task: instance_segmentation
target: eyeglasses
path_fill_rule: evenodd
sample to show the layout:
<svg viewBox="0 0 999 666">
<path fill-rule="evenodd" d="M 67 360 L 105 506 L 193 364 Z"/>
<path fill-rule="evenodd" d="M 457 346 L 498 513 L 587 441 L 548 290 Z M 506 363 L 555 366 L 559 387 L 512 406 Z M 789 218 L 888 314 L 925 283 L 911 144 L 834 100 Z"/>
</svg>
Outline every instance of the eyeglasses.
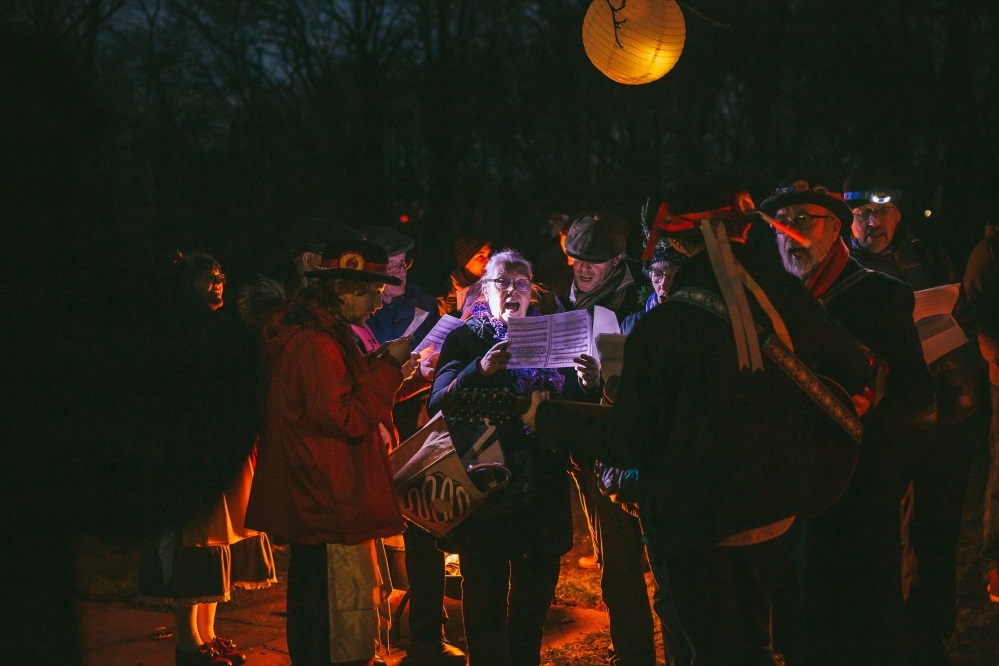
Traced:
<svg viewBox="0 0 999 666">
<path fill-rule="evenodd" d="M 892 211 L 897 210 L 897 206 L 889 205 L 878 208 L 871 208 L 869 207 L 859 208 L 852 213 L 855 220 L 866 223 L 871 221 L 872 216 L 876 217 L 881 220 L 886 219 Z"/>
<path fill-rule="evenodd" d="M 667 271 L 655 269 L 656 270 L 649 270 L 647 273 L 648 276 L 653 283 L 661 283 L 666 279 L 667 275 Z"/>
<path fill-rule="evenodd" d="M 390 274 L 399 274 L 408 271 L 412 267 L 413 263 L 412 259 L 407 258 L 405 261 L 398 263 L 390 263 L 387 265 L 386 272 Z"/>
<path fill-rule="evenodd" d="M 832 219 L 836 217 L 832 215 L 814 215 L 805 213 L 801 213 L 793 217 L 779 216 L 775 218 L 779 223 L 791 229 L 801 232 L 806 232 L 811 230 L 815 225 L 814 220 L 819 219 Z"/>
<path fill-rule="evenodd" d="M 221 273 L 215 273 L 208 275 L 206 279 L 208 280 L 209 284 L 213 285 L 217 284 L 226 285 L 226 278 L 225 274 L 220 272 Z"/>
<path fill-rule="evenodd" d="M 497 278 L 489 280 L 489 281 L 494 283 L 500 291 L 506 291 L 512 286 L 518 291 L 523 292 L 531 291 L 532 283 L 530 280 L 522 278 L 516 280 L 508 278 Z"/>
</svg>

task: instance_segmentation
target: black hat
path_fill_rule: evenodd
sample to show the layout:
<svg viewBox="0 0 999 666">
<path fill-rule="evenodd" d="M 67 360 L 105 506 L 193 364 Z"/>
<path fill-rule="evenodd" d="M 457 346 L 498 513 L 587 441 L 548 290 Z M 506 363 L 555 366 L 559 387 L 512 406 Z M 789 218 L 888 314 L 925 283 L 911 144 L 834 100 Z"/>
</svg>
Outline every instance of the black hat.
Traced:
<svg viewBox="0 0 999 666">
<path fill-rule="evenodd" d="M 398 286 L 402 284 L 402 280 L 387 273 L 388 256 L 383 247 L 372 241 L 336 238 L 326 244 L 323 256 L 317 268 L 305 272 L 305 276 L 323 279 L 345 279 L 368 282 L 378 282 Z"/>
<path fill-rule="evenodd" d="M 390 228 L 376 225 L 372 225 L 362 229 L 365 238 L 382 246 L 386 253 L 389 257 L 405 253 L 413 249 L 416 244 L 414 240 L 405 235 Z"/>
<path fill-rule="evenodd" d="M 824 207 L 834 214 L 841 222 L 843 229 L 847 229 L 851 227 L 853 219 L 852 209 L 845 203 L 841 194 L 825 186 L 801 177 L 789 177 L 782 181 L 771 195 L 760 204 L 759 209 L 768 215 L 774 216 L 777 210 L 791 205 L 810 204 Z"/>
<path fill-rule="evenodd" d="M 574 259 L 593 263 L 603 263 L 611 260 L 624 252 L 626 248 L 627 226 L 623 221 L 611 214 L 600 212 L 578 216 L 569 228 L 565 242 L 565 253 Z"/>
</svg>

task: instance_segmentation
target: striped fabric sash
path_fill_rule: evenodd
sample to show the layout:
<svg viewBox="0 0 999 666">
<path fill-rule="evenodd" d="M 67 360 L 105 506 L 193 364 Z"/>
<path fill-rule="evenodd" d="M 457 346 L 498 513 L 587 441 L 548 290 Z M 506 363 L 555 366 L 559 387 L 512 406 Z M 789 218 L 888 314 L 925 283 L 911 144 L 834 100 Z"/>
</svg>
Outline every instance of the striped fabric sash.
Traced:
<svg viewBox="0 0 999 666">
<path fill-rule="evenodd" d="M 835 395 L 825 379 L 818 376 L 775 336 L 756 324 L 757 333 L 764 342 L 762 350 L 763 355 L 770 360 L 789 378 L 825 413 L 856 442 L 860 441 L 863 427 L 858 417 Z M 670 294 L 668 300 L 688 303 L 713 314 L 726 321 L 731 321 L 726 304 L 715 294 L 698 288 L 682 288 Z M 840 388 L 843 394 L 848 399 L 846 392 Z"/>
</svg>

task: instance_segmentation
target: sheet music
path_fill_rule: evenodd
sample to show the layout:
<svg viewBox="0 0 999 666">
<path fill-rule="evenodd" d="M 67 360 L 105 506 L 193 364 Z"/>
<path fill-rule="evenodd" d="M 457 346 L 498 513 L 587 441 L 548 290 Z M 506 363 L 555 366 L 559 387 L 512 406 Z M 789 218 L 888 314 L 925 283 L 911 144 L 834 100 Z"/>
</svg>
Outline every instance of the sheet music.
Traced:
<svg viewBox="0 0 999 666">
<path fill-rule="evenodd" d="M 960 284 L 952 284 L 914 292 L 915 302 L 913 316 L 922 345 L 926 364 L 932 363 L 947 353 L 968 342 L 968 338 L 951 314 L 959 294 Z"/>
<path fill-rule="evenodd" d="M 592 347 L 592 340 L 590 315 L 584 310 L 541 316 L 511 318 L 508 325 L 510 342 L 508 349 L 512 355 L 507 368 L 553 368 L 574 366 L 572 359 L 582 354 L 589 354 Z"/>
<path fill-rule="evenodd" d="M 401 337 L 405 337 L 413 334 L 426 319 L 429 313 L 419 308 L 414 308 L 414 317 L 411 323 L 405 330 Z"/>
<path fill-rule="evenodd" d="M 422 355 L 423 350 L 432 347 L 432 351 L 429 353 L 439 352 L 442 344 L 444 340 L 449 333 L 463 324 L 462 320 L 456 317 L 449 315 L 445 315 L 440 319 L 413 351 Z"/>
</svg>

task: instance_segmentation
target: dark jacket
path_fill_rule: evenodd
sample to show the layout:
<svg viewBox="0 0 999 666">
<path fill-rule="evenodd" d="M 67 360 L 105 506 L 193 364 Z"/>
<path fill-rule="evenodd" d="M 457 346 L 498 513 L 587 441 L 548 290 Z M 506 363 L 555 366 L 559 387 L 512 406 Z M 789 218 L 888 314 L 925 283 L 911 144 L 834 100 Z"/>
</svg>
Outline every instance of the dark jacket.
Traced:
<svg viewBox="0 0 999 666">
<path fill-rule="evenodd" d="M 856 238 L 851 236 L 848 243 L 851 256 L 866 268 L 884 273 L 904 282 L 916 291 L 951 283 L 957 282 L 958 278 L 949 259 L 942 251 L 936 250 L 903 227 L 899 227 L 890 242 L 883 252 L 876 253 L 868 251 L 859 245 Z"/>
<path fill-rule="evenodd" d="M 414 346 L 422 340 L 440 318 L 436 301 L 433 296 L 411 282 L 407 281 L 405 292 L 388 303 L 384 303 L 366 322 L 380 343 L 384 343 L 399 338 L 414 319 L 416 307 L 430 314 L 414 333 Z"/>
<path fill-rule="evenodd" d="M 414 332 L 414 347 L 419 344 L 440 318 L 436 301 L 434 297 L 408 280 L 406 288 L 402 295 L 385 304 L 369 318 L 366 323 L 380 343 L 385 343 L 399 338 L 413 321 L 417 308 L 429 313 L 425 320 Z M 397 402 L 393 409 L 393 419 L 400 436 L 404 440 L 416 432 L 421 424 L 421 412 L 427 398 L 427 394 L 424 387 L 417 395 Z"/>
<path fill-rule="evenodd" d="M 499 443 L 512 478 L 509 486 L 493 494 L 481 508 L 446 537 L 446 547 L 458 552 L 466 548 L 487 547 L 503 547 L 519 554 L 531 552 L 564 554 L 572 547 L 572 530 L 566 454 L 544 446 L 533 435 L 529 436 L 519 423 L 498 428 Z M 438 413 L 446 393 L 469 388 L 491 388 L 516 390 L 511 371 L 499 371 L 486 378 L 478 370 L 479 361 L 498 340 L 487 332 L 482 338 L 467 324 L 451 331 L 443 344 L 428 405 L 430 414 Z M 471 427 L 448 422 L 458 456 L 465 454 L 471 446 Z M 564 393 L 571 396 L 580 391 L 575 374 L 564 370 L 565 383 Z"/>
<path fill-rule="evenodd" d="M 978 339 L 981 355 L 988 364 L 990 383 L 999 386 L 999 233 L 994 233 L 978 243 L 970 255 L 963 281 L 963 286 L 967 300 L 967 315 L 976 324 L 978 331 Z"/>
<path fill-rule="evenodd" d="M 579 432 L 599 431 L 601 435 L 581 442 L 604 447 L 597 454 L 609 463 L 640 470 L 640 514 L 650 548 L 674 552 L 693 551 L 739 533 L 798 514 L 811 487 L 809 477 L 820 469 L 813 453 L 820 416 L 810 400 L 779 370 L 766 362 L 764 372 L 739 371 L 731 324 L 690 304 L 668 300 L 645 315 L 627 339 L 619 393 L 613 407 L 589 418 L 573 415 L 573 406 L 555 401 L 543 403 L 537 414 L 537 428 L 572 449 Z M 810 366 L 837 380 L 851 394 L 859 393 L 870 380 L 869 353 L 832 320 L 798 280 L 774 265 L 762 265 L 735 243 L 732 251 L 766 292 L 788 327 L 797 355 Z M 686 261 L 677 273 L 671 292 L 687 287 L 720 293 L 706 253 L 702 252 Z M 771 331 L 769 320 L 750 297 L 756 322 Z"/>
<path fill-rule="evenodd" d="M 913 319 L 914 298 L 911 289 L 904 283 L 881 272 L 870 272 L 856 282 L 852 276 L 863 269 L 855 259 L 849 259 L 845 268 L 822 300 L 830 316 L 841 324 L 859 341 L 869 348 L 888 365 L 887 381 L 882 401 L 867 417 L 859 465 L 863 469 L 879 470 L 882 479 L 895 488 L 892 492 L 902 497 L 900 470 L 918 456 L 922 441 L 919 434 L 934 423 L 934 400 L 932 379 L 925 363 L 921 345 Z M 836 286 L 850 284 L 844 291 Z"/>
<path fill-rule="evenodd" d="M 903 228 L 898 228 L 888 248 L 879 253 L 872 253 L 860 247 L 854 238 L 850 238 L 850 253 L 863 267 L 884 273 L 905 283 L 916 291 L 958 282 L 958 278 L 949 259 L 942 250 L 924 242 Z M 980 399 L 978 388 L 978 359 L 973 344 L 960 346 L 936 360 L 929 366 L 935 385 L 939 423 L 944 428 L 960 423 L 976 410 Z M 973 323 L 966 314 L 965 295 L 962 291 L 954 308 L 954 315 L 971 341 L 975 336 Z"/>
</svg>

